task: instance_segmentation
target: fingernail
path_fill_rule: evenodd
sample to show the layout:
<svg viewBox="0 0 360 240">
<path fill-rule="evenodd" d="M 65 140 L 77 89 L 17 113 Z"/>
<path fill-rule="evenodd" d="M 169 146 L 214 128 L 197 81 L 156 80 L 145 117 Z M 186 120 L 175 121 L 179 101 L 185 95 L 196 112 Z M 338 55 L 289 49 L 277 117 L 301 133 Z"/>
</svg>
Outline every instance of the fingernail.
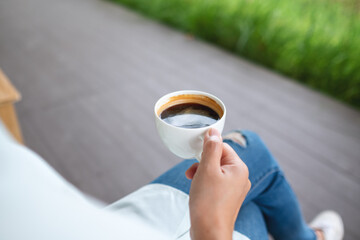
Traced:
<svg viewBox="0 0 360 240">
<path fill-rule="evenodd" d="M 220 133 L 215 129 L 211 128 L 209 131 L 209 135 L 210 139 L 214 140 L 215 141 L 219 141 L 220 139 Z"/>
</svg>

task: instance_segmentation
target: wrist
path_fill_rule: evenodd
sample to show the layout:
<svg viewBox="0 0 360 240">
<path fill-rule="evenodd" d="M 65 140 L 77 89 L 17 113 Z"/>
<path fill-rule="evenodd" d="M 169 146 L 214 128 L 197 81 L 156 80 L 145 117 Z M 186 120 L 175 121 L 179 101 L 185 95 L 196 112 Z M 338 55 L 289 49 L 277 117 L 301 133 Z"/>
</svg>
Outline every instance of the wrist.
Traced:
<svg viewBox="0 0 360 240">
<path fill-rule="evenodd" d="M 206 218 L 208 219 L 204 219 L 196 221 L 192 221 L 191 228 L 190 232 L 192 240 L 200 240 L 204 239 L 209 240 L 232 240 L 233 226 L 230 226 L 221 220 L 221 218 Z"/>
</svg>

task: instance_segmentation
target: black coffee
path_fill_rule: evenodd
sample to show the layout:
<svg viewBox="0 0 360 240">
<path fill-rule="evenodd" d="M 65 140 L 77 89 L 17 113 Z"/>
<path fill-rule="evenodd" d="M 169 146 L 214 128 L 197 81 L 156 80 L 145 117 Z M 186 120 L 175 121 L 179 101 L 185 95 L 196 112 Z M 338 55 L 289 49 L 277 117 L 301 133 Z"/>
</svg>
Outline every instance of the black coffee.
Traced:
<svg viewBox="0 0 360 240">
<path fill-rule="evenodd" d="M 185 104 L 180 104 L 172 106 L 164 110 L 160 115 L 161 119 L 170 124 L 177 127 L 188 128 L 200 128 L 209 126 L 217 122 L 220 118 L 217 112 L 210 108 L 201 104 L 193 103 L 183 103 Z"/>
</svg>

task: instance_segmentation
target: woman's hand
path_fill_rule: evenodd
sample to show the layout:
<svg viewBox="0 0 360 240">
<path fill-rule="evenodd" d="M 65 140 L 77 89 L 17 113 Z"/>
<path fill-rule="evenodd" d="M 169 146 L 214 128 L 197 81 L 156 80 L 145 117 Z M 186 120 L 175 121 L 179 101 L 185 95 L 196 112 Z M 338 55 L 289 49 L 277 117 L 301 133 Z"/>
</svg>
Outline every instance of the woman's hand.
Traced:
<svg viewBox="0 0 360 240">
<path fill-rule="evenodd" d="M 189 204 L 190 209 L 191 227 L 190 233 L 193 240 L 201 239 L 205 239 L 209 240 L 214 239 L 232 239 L 232 235 L 236 218 L 242 204 L 251 186 L 251 184 L 248 178 L 249 174 L 247 166 L 245 164 L 228 144 L 223 143 L 219 132 L 214 129 L 210 129 L 205 135 L 204 144 L 201 162 L 193 164 L 186 172 L 187 178 L 192 179 Z"/>
</svg>

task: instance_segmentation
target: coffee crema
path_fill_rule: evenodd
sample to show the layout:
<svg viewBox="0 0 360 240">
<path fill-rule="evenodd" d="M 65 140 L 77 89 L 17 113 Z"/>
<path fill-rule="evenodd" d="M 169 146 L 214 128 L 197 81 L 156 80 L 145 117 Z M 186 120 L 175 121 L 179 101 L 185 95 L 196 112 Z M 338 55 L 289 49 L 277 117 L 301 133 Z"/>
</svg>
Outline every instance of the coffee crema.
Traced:
<svg viewBox="0 0 360 240">
<path fill-rule="evenodd" d="M 217 102 L 210 98 L 202 95 L 192 95 L 181 95 L 170 98 L 168 102 L 161 107 L 158 111 L 158 114 L 161 119 L 167 123 L 177 127 L 186 128 L 200 128 L 209 126 L 215 123 L 220 120 L 223 115 L 223 110 L 217 103 Z"/>
</svg>

